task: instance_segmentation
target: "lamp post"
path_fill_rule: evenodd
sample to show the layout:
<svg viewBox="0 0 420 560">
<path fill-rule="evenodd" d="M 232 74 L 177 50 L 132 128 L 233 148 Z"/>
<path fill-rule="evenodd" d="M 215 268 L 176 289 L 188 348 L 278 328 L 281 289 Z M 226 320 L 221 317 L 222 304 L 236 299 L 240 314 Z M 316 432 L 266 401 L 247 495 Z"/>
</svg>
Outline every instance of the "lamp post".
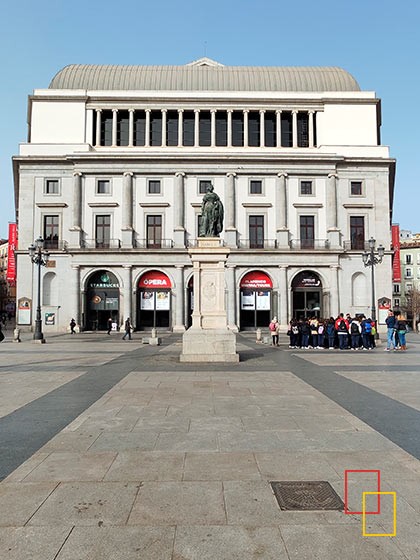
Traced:
<svg viewBox="0 0 420 560">
<path fill-rule="evenodd" d="M 45 342 L 42 331 L 41 306 L 41 266 L 46 266 L 50 254 L 44 250 L 44 241 L 40 236 L 28 249 L 29 254 L 32 262 L 38 266 L 38 281 L 37 304 L 35 325 L 35 329 L 33 339 L 41 342 Z"/>
<path fill-rule="evenodd" d="M 376 241 L 372 236 L 368 242 L 369 247 L 369 251 L 364 251 L 362 255 L 363 262 L 366 267 L 371 267 L 371 295 L 372 299 L 371 304 L 371 312 L 372 320 L 375 324 L 376 331 L 375 338 L 379 338 L 377 326 L 376 309 L 375 283 L 375 279 L 374 270 L 376 265 L 381 263 L 383 259 L 385 252 L 385 248 L 381 245 L 379 245 L 376 251 Z"/>
</svg>

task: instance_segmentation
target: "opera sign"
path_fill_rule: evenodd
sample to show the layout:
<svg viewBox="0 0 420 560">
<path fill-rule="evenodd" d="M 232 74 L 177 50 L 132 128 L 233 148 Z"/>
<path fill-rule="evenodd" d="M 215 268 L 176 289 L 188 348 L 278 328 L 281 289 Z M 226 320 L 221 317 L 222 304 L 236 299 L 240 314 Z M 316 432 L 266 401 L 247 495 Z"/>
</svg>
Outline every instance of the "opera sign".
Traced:
<svg viewBox="0 0 420 560">
<path fill-rule="evenodd" d="M 157 271 L 151 271 L 144 274 L 141 278 L 139 282 L 139 288 L 171 288 L 171 282 L 169 278 L 164 273 Z"/>
</svg>

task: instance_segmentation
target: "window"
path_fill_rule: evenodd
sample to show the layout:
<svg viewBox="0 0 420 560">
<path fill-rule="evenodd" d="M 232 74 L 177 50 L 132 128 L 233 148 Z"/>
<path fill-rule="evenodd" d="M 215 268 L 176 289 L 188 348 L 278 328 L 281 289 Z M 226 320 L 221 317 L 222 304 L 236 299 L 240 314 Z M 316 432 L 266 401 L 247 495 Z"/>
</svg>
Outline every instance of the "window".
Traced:
<svg viewBox="0 0 420 560">
<path fill-rule="evenodd" d="M 110 184 L 110 180 L 99 179 L 97 182 L 97 188 L 96 190 L 97 194 L 110 194 L 111 190 Z"/>
<path fill-rule="evenodd" d="M 259 112 L 254 111 L 250 111 L 248 115 L 248 145 L 254 147 L 260 146 L 260 116 Z"/>
<path fill-rule="evenodd" d="M 110 248 L 110 237 L 111 215 L 97 215 L 95 218 L 95 244 L 96 248 Z"/>
<path fill-rule="evenodd" d="M 178 124 L 179 122 L 178 113 L 174 111 L 167 111 L 167 122 L 166 126 L 167 130 L 167 146 L 178 146 Z"/>
<path fill-rule="evenodd" d="M 398 308 L 400 307 L 400 299 L 398 298 L 394 298 L 394 306 Z"/>
<path fill-rule="evenodd" d="M 315 216 L 300 216 L 300 233 L 301 249 L 314 249 L 315 233 Z"/>
<path fill-rule="evenodd" d="M 59 232 L 59 215 L 45 215 L 44 218 L 43 237 L 44 235 L 45 249 L 54 249 L 58 248 Z"/>
<path fill-rule="evenodd" d="M 364 250 L 365 244 L 365 231 L 364 216 L 350 216 L 350 234 L 351 250 Z"/>
<path fill-rule="evenodd" d="M 244 146 L 244 135 L 243 124 L 244 126 L 243 117 L 243 112 L 235 111 L 232 114 L 232 146 Z"/>
<path fill-rule="evenodd" d="M 211 146 L 211 116 L 209 111 L 202 111 L 199 115 L 199 146 Z"/>
<path fill-rule="evenodd" d="M 264 141 L 266 147 L 276 147 L 276 114 L 273 112 L 267 112 L 265 115 L 265 137 Z"/>
<path fill-rule="evenodd" d="M 413 288 L 413 284 L 411 283 L 406 283 L 405 288 L 406 293 L 409 292 L 411 292 Z"/>
<path fill-rule="evenodd" d="M 312 181 L 301 181 L 300 184 L 300 194 L 303 195 L 311 195 L 313 194 L 312 185 Z"/>
<path fill-rule="evenodd" d="M 216 114 L 216 146 L 227 146 L 227 111 L 218 111 Z"/>
<path fill-rule="evenodd" d="M 300 147 L 309 147 L 309 120 L 308 113 L 300 112 L 297 115 L 297 135 L 298 133 L 297 145 Z"/>
<path fill-rule="evenodd" d="M 408 278 L 412 278 L 413 274 L 412 276 L 412 269 L 410 268 L 406 268 L 405 271 L 405 277 Z"/>
<path fill-rule="evenodd" d="M 161 192 L 161 181 L 159 180 L 149 180 L 148 183 L 148 193 L 151 194 L 160 194 Z"/>
<path fill-rule="evenodd" d="M 195 116 L 194 112 L 190 111 L 185 111 L 183 115 L 183 146 L 194 146 L 194 126 Z"/>
<path fill-rule="evenodd" d="M 393 286 L 393 290 L 394 294 L 399 294 L 400 292 L 400 284 L 394 284 Z"/>
<path fill-rule="evenodd" d="M 150 116 L 150 146 L 162 146 L 162 115 L 161 111 L 151 111 Z"/>
<path fill-rule="evenodd" d="M 413 264 L 413 262 L 412 255 L 410 254 L 406 254 L 405 257 L 405 264 L 409 265 Z"/>
<path fill-rule="evenodd" d="M 146 234 L 147 240 L 147 248 L 161 248 L 162 244 L 162 215 L 147 215 L 147 230 Z"/>
<path fill-rule="evenodd" d="M 291 112 L 283 112 L 281 116 L 281 147 L 293 147 L 292 130 L 292 116 Z"/>
<path fill-rule="evenodd" d="M 250 248 L 264 248 L 264 216 L 260 215 L 256 215 L 254 216 L 249 216 L 249 244 Z"/>
<path fill-rule="evenodd" d="M 262 194 L 262 181 L 260 180 L 251 180 L 250 183 L 250 191 L 249 189 L 250 194 Z"/>
<path fill-rule="evenodd" d="M 45 194 L 59 194 L 59 180 L 57 179 L 47 179 L 45 185 Z"/>
<path fill-rule="evenodd" d="M 207 187 L 212 185 L 212 182 L 209 180 L 200 180 L 199 183 L 199 194 L 205 194 L 207 191 Z"/>
<path fill-rule="evenodd" d="M 117 114 L 117 146 L 128 146 L 129 140 L 129 112 L 127 111 L 119 110 Z"/>
<path fill-rule="evenodd" d="M 145 111 L 135 111 L 134 116 L 134 134 L 133 140 L 134 146 L 145 146 Z"/>
<path fill-rule="evenodd" d="M 362 182 L 360 181 L 351 181 L 351 186 L 350 193 L 351 191 L 351 196 L 361 196 L 362 194 Z"/>
<path fill-rule="evenodd" d="M 112 146 L 112 135 L 113 115 L 112 111 L 106 110 L 108 111 L 102 111 L 101 116 L 101 131 L 100 146 Z"/>
</svg>

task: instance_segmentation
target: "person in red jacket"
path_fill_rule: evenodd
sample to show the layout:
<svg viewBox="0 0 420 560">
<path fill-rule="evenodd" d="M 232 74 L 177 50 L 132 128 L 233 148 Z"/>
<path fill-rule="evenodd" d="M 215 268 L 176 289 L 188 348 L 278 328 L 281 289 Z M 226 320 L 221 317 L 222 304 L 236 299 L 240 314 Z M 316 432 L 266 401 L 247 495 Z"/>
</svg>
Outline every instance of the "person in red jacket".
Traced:
<svg viewBox="0 0 420 560">
<path fill-rule="evenodd" d="M 347 348 L 347 344 L 349 331 L 349 324 L 343 313 L 341 313 L 338 317 L 335 323 L 335 329 L 338 335 L 339 345 L 339 350 L 343 350 Z"/>
</svg>

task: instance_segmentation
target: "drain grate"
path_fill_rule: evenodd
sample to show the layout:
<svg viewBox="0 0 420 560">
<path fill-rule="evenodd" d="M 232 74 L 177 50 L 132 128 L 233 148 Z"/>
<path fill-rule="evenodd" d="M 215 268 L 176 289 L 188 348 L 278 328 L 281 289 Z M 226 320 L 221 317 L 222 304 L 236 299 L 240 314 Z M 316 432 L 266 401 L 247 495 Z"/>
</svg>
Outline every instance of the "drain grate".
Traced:
<svg viewBox="0 0 420 560">
<path fill-rule="evenodd" d="M 329 483 L 325 481 L 281 481 L 279 482 L 270 482 L 272 488 L 279 505 L 282 510 L 300 510 L 304 511 L 313 510 L 344 510 L 344 504 L 341 499 Z"/>
</svg>

